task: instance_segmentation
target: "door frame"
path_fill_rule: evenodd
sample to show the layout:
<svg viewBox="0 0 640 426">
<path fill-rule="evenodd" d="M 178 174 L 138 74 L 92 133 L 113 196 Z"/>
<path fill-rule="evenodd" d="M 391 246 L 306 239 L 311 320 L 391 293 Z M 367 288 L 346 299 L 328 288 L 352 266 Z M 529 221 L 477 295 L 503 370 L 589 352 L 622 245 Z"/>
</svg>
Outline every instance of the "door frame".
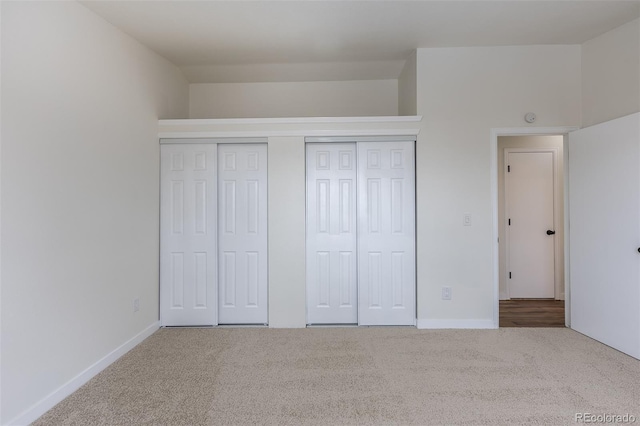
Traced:
<svg viewBox="0 0 640 426">
<path fill-rule="evenodd" d="M 493 316 L 494 328 L 499 328 L 499 257 L 498 188 L 498 136 L 528 136 L 537 135 L 541 136 L 564 135 L 563 145 L 564 207 L 564 222 L 565 234 L 564 255 L 565 309 L 565 325 L 570 328 L 570 286 L 568 245 L 568 215 L 569 211 L 568 198 L 568 159 L 569 155 L 568 148 L 568 133 L 580 129 L 576 126 L 560 126 L 556 127 L 528 127 L 490 128 L 490 183 L 492 214 L 492 255 L 493 263 L 492 267 L 493 283 Z"/>
<path fill-rule="evenodd" d="M 499 205 L 503 203 L 503 211 L 506 218 L 508 215 L 508 204 L 509 200 L 507 190 L 506 191 L 508 158 L 509 153 L 551 153 L 553 161 L 553 229 L 557 230 L 563 218 L 560 213 L 560 206 L 562 202 L 560 198 L 559 171 L 559 148 L 553 148 L 531 147 L 513 148 L 508 147 L 504 149 L 503 165 L 504 167 L 504 178 L 501 183 L 504 199 L 498 201 Z M 554 299 L 557 300 L 563 295 L 562 276 L 559 266 L 562 260 L 559 240 L 564 240 L 564 232 L 560 233 L 556 232 L 556 235 L 563 238 L 554 238 Z M 504 277 L 510 269 L 510 254 L 509 250 L 510 246 L 509 231 L 508 225 L 503 221 L 500 227 L 504 241 L 505 250 L 504 263 L 501 267 Z M 506 297 L 510 300 L 510 281 L 507 280 L 505 285 L 506 293 Z"/>
</svg>

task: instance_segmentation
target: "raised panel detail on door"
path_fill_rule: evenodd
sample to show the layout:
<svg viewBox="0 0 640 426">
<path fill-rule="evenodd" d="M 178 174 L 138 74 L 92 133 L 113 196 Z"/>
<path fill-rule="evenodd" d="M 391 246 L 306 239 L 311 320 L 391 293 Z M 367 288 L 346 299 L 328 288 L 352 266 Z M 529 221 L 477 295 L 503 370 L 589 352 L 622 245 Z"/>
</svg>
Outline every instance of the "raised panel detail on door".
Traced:
<svg viewBox="0 0 640 426">
<path fill-rule="evenodd" d="M 198 325 L 215 325 L 217 317 L 216 300 L 216 183 L 216 145 L 161 145 L 161 207 L 160 264 L 160 303 L 161 323 L 165 326 Z"/>
<path fill-rule="evenodd" d="M 381 289 L 382 281 L 381 273 L 382 275 L 382 253 L 378 252 L 368 252 L 366 262 L 368 269 L 367 274 L 362 274 L 368 278 L 365 282 L 368 284 L 366 291 L 361 292 L 362 296 L 361 300 L 366 297 L 367 302 L 366 307 L 368 309 L 382 309 L 382 287 Z"/>
<path fill-rule="evenodd" d="M 168 284 L 170 288 L 171 300 L 170 308 L 177 308 L 182 309 L 184 306 L 184 253 L 179 252 L 177 253 L 171 253 L 170 275 L 169 273 L 170 280 Z"/>
<path fill-rule="evenodd" d="M 548 230 L 555 231 L 554 220 L 554 151 L 530 152 L 511 152 L 507 150 L 505 159 L 510 171 L 505 174 L 505 215 L 510 224 L 507 228 L 508 247 L 507 256 L 507 263 L 511 278 L 507 278 L 510 298 L 554 298 L 555 292 L 554 251 L 555 243 L 553 235 L 547 235 Z"/>
<path fill-rule="evenodd" d="M 220 290 L 222 306 L 226 308 L 234 308 L 236 305 L 236 252 L 223 252 L 221 258 L 220 272 L 221 277 L 220 282 L 221 283 Z"/>
<path fill-rule="evenodd" d="M 309 143 L 306 147 L 307 151 L 307 318 L 308 324 L 354 324 L 358 322 L 357 311 L 356 201 L 356 148 L 354 143 L 340 143 L 318 144 Z"/>
<path fill-rule="evenodd" d="M 219 167 L 218 182 L 220 195 L 219 206 L 219 262 L 220 266 L 219 283 L 219 324 L 264 324 L 268 323 L 267 269 L 267 144 L 218 144 Z"/>
<path fill-rule="evenodd" d="M 415 325 L 415 295 L 416 289 L 415 266 L 415 185 L 414 142 L 359 142 L 357 146 L 359 195 L 358 200 L 358 255 L 359 287 L 358 301 L 359 310 L 358 317 L 360 325 Z"/>
</svg>

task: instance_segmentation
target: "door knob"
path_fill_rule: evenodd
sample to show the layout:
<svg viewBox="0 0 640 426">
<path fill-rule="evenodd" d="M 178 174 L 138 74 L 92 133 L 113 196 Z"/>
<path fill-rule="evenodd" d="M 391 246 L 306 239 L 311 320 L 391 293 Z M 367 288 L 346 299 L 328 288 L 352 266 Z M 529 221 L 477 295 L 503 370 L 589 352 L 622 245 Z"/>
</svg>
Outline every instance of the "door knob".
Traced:
<svg viewBox="0 0 640 426">
<path fill-rule="evenodd" d="M 640 252 L 640 248 L 638 248 L 638 252 Z"/>
<path fill-rule="evenodd" d="M 548 235 L 554 235 L 555 233 L 555 231 L 549 230 L 547 230 L 546 233 Z"/>
</svg>

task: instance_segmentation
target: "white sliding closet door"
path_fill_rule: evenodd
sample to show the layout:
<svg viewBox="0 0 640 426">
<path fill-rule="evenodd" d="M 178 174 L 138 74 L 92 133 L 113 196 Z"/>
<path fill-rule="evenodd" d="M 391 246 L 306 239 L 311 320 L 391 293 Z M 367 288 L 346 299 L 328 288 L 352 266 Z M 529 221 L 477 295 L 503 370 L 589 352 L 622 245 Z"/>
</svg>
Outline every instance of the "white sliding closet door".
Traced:
<svg viewBox="0 0 640 426">
<path fill-rule="evenodd" d="M 231 144 L 219 144 L 218 148 L 219 170 L 218 175 L 219 197 L 219 320 L 219 324 L 264 324 L 268 323 L 267 298 L 267 145 Z"/>
<path fill-rule="evenodd" d="M 197 144 L 161 145 L 161 240 L 160 279 L 161 321 L 163 326 L 200 325 L 216 325 L 216 145 Z"/>
<path fill-rule="evenodd" d="M 356 226 L 356 148 L 355 143 L 310 144 L 306 146 L 307 154 L 307 323 L 312 324 L 354 324 L 358 322 L 357 311 L 357 281 Z"/>
<path fill-rule="evenodd" d="M 415 325 L 415 267 L 415 163 L 413 142 L 358 142 L 358 253 L 359 293 L 359 325 Z"/>
</svg>

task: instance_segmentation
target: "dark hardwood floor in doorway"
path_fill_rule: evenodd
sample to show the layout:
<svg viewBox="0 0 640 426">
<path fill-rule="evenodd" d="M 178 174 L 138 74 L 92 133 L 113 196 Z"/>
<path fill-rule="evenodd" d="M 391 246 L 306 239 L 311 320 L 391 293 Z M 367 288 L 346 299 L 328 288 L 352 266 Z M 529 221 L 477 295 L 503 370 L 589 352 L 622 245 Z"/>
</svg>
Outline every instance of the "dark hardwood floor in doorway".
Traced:
<svg viewBox="0 0 640 426">
<path fill-rule="evenodd" d="M 564 301 L 549 299 L 512 299 L 510 300 L 501 300 L 499 306 L 499 327 L 565 327 L 565 316 Z"/>
</svg>

